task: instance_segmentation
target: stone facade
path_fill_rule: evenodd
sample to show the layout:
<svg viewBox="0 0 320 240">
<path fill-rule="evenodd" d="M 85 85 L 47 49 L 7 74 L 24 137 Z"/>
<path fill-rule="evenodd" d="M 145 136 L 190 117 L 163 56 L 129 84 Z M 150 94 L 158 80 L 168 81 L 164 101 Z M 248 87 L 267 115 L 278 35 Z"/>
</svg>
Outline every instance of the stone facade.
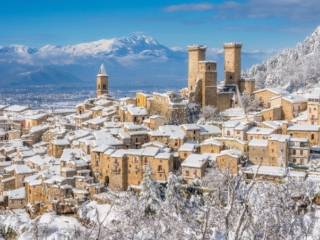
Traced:
<svg viewBox="0 0 320 240">
<path fill-rule="evenodd" d="M 224 45 L 224 66 L 225 84 L 228 85 L 236 85 L 240 88 L 241 70 L 241 51 L 242 45 L 237 43 L 227 43 L 225 44 Z"/>
<path fill-rule="evenodd" d="M 188 49 L 188 86 L 189 92 L 191 92 L 195 90 L 196 82 L 198 81 L 199 77 L 198 75 L 199 71 L 199 61 L 204 61 L 206 58 L 206 47 L 204 46 L 199 45 L 195 45 L 193 46 L 189 46 Z"/>
<path fill-rule="evenodd" d="M 103 63 L 100 67 L 100 69 L 97 75 L 96 84 L 96 93 L 97 97 L 104 95 L 109 93 L 109 81 L 108 76 L 106 72 Z"/>
</svg>

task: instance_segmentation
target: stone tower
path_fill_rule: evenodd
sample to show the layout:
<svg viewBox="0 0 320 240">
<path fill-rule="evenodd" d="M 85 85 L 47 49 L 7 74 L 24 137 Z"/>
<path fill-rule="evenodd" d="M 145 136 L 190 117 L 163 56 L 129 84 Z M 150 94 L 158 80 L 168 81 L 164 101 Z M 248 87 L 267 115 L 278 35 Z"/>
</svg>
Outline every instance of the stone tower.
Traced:
<svg viewBox="0 0 320 240">
<path fill-rule="evenodd" d="M 96 96 L 98 97 L 102 95 L 108 94 L 109 92 L 108 80 L 108 76 L 105 69 L 104 64 L 101 64 L 99 71 L 97 75 L 96 84 Z"/>
<path fill-rule="evenodd" d="M 225 83 L 226 85 L 235 84 L 239 86 L 240 82 L 241 74 L 241 51 L 242 45 L 238 43 L 228 43 L 224 44 L 224 65 Z"/>
<path fill-rule="evenodd" d="M 199 78 L 201 81 L 201 94 L 202 92 L 201 105 L 202 107 L 207 106 L 217 106 L 217 79 L 216 62 L 210 61 L 200 61 L 198 64 L 199 74 Z"/>
<path fill-rule="evenodd" d="M 196 84 L 198 77 L 198 71 L 199 61 L 204 61 L 206 57 L 206 48 L 205 46 L 197 45 L 193 45 L 188 47 L 188 86 L 189 92 L 193 92 L 195 90 Z"/>
</svg>

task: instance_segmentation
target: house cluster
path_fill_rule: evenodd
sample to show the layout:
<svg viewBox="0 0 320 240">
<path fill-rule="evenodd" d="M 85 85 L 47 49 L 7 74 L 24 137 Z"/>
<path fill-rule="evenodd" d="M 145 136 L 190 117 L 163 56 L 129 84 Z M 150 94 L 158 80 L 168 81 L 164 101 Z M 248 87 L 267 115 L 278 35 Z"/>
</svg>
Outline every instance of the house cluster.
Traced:
<svg viewBox="0 0 320 240">
<path fill-rule="evenodd" d="M 0 105 L 0 205 L 11 209 L 27 207 L 30 213 L 36 214 L 45 211 L 53 210 L 59 213 L 73 213 L 80 204 L 89 199 L 96 199 L 106 191 L 122 191 L 130 189 L 139 191 L 146 168 L 151 170 L 153 180 L 165 185 L 171 171 L 181 175 L 186 184 L 205 177 L 212 170 L 234 175 L 242 174 L 249 179 L 256 177 L 262 180 L 279 182 L 286 181 L 290 176 L 303 180 L 320 181 L 320 94 L 294 95 L 273 89 L 254 89 L 254 81 L 240 77 L 241 55 L 241 44 L 225 44 L 225 85 L 218 89 L 216 82 L 216 63 L 205 60 L 205 47 L 193 46 L 189 48 L 189 69 L 188 88 L 178 93 L 171 92 L 161 93 L 148 93 L 138 92 L 136 96 L 117 99 L 112 98 L 109 94 L 109 78 L 102 64 L 97 77 L 97 96 L 80 103 L 73 109 L 35 110 L 19 105 Z M 207 121 L 194 121 L 194 116 L 199 115 L 199 108 L 210 106 L 220 111 L 218 119 Z M 259 104 L 248 112 L 242 108 L 242 95 L 247 95 Z"/>
</svg>

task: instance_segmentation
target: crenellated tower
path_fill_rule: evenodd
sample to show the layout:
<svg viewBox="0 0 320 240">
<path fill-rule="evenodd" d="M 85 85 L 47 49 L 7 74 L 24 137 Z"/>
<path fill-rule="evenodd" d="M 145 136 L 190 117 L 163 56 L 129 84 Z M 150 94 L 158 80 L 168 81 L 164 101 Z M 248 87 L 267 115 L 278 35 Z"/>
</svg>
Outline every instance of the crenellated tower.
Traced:
<svg viewBox="0 0 320 240">
<path fill-rule="evenodd" d="M 206 58 L 206 47 L 201 45 L 190 45 L 192 46 L 188 46 L 188 86 L 189 92 L 191 92 L 195 91 L 196 85 L 196 83 L 198 79 L 198 73 L 199 61 L 204 61 Z"/>
<path fill-rule="evenodd" d="M 199 71 L 198 76 L 199 74 L 199 79 L 201 79 L 201 87 L 202 89 L 201 94 L 202 92 L 201 105 L 202 107 L 209 106 L 217 106 L 217 79 L 216 62 L 210 61 L 200 61 L 198 64 Z"/>
<path fill-rule="evenodd" d="M 238 43 L 228 43 L 224 44 L 224 69 L 225 85 L 235 85 L 239 86 L 241 77 L 241 51 L 242 45 Z"/>
</svg>

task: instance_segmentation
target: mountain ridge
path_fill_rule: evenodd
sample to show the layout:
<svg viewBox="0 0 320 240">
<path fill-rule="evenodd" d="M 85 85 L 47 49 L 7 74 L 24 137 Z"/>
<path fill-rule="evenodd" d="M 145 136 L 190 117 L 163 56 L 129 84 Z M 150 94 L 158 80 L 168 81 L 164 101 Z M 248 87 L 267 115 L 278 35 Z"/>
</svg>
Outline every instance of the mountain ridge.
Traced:
<svg viewBox="0 0 320 240">
<path fill-rule="evenodd" d="M 111 78 L 110 86 L 115 88 L 119 87 L 142 88 L 148 86 L 161 89 L 164 88 L 180 88 L 186 86 L 187 60 L 187 53 L 186 48 L 168 47 L 162 44 L 155 39 L 142 33 L 134 33 L 127 36 L 100 40 L 70 45 L 54 45 L 48 44 L 38 48 L 30 47 L 18 44 L 0 47 L 0 69 L 2 73 L 0 77 L 0 87 L 25 86 L 31 87 L 34 85 L 47 85 L 48 83 L 61 86 L 65 86 L 73 84 L 76 86 L 94 88 L 96 72 L 101 63 L 105 63 Z M 223 49 L 212 48 L 208 48 L 207 52 L 208 58 L 218 62 L 218 74 L 219 78 L 223 78 Z M 265 53 L 244 51 L 243 56 L 247 67 L 254 63 L 258 62 L 265 57 Z"/>
<path fill-rule="evenodd" d="M 257 64 L 251 67 L 246 73 L 247 76 L 255 79 L 257 87 L 274 87 L 281 88 L 290 92 L 302 91 L 307 90 L 319 85 L 320 79 L 320 25 L 314 31 L 301 42 L 297 43 L 295 47 L 282 50 L 278 53 L 268 59 L 261 64 Z"/>
</svg>

